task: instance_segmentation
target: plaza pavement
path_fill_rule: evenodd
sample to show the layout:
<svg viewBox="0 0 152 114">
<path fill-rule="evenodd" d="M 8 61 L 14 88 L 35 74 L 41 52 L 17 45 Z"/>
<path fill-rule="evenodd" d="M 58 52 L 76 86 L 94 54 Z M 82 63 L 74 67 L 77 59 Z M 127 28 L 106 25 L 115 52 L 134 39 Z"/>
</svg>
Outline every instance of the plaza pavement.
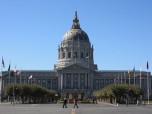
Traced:
<svg viewBox="0 0 152 114">
<path fill-rule="evenodd" d="M 140 105 L 139 106 L 133 105 L 127 105 L 129 106 L 123 105 L 117 105 L 119 106 L 114 105 L 99 103 L 97 104 L 78 104 L 79 108 L 77 109 L 78 108 L 73 109 L 73 104 L 67 104 L 68 108 L 62 108 L 62 104 L 15 104 L 14 106 L 11 104 L 0 104 L 0 114 L 152 114 L 152 105 L 144 105 L 146 106 Z"/>
</svg>

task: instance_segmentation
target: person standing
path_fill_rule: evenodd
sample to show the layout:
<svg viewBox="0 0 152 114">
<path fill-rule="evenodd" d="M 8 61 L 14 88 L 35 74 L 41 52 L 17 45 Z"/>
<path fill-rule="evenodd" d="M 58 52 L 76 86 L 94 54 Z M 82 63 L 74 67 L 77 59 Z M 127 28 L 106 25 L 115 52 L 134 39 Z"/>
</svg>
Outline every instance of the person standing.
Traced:
<svg viewBox="0 0 152 114">
<path fill-rule="evenodd" d="M 74 100 L 74 104 L 73 108 L 75 108 L 75 105 L 78 109 L 79 108 L 77 102 L 78 104 L 78 99 L 76 97 Z"/>
<path fill-rule="evenodd" d="M 64 107 L 67 108 L 67 99 L 65 98 L 63 102 L 63 109 Z"/>
</svg>

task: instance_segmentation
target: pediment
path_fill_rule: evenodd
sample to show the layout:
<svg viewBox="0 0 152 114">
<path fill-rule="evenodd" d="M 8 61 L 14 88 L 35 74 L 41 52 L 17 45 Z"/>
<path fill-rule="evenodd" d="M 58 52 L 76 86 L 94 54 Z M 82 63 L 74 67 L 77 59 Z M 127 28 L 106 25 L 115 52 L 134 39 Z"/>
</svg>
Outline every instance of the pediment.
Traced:
<svg viewBox="0 0 152 114">
<path fill-rule="evenodd" d="M 70 69 L 80 69 L 89 70 L 88 66 L 84 66 L 84 65 L 77 63 L 73 63 L 75 64 L 71 64 L 66 66 L 61 69 L 61 70 Z"/>
</svg>

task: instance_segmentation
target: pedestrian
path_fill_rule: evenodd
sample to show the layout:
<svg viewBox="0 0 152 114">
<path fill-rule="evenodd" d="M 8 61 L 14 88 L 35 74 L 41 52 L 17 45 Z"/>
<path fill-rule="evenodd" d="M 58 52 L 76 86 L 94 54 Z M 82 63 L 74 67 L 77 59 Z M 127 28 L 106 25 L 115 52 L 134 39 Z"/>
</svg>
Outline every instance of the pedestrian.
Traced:
<svg viewBox="0 0 152 114">
<path fill-rule="evenodd" d="M 126 100 L 126 104 L 128 107 L 128 97 Z"/>
<path fill-rule="evenodd" d="M 78 99 L 76 97 L 74 100 L 74 104 L 73 108 L 75 108 L 75 105 L 78 109 L 79 108 L 77 102 L 78 104 Z"/>
<path fill-rule="evenodd" d="M 93 105 L 95 102 L 95 98 L 93 98 Z"/>
<path fill-rule="evenodd" d="M 145 101 L 143 99 L 143 104 L 145 107 Z"/>
<path fill-rule="evenodd" d="M 95 104 L 97 104 L 97 98 L 96 97 L 94 98 Z"/>
<path fill-rule="evenodd" d="M 67 99 L 65 97 L 63 103 L 63 109 L 64 107 L 67 108 Z"/>
<path fill-rule="evenodd" d="M 137 105 L 136 103 L 137 107 L 139 104 L 139 100 L 137 98 Z"/>
</svg>

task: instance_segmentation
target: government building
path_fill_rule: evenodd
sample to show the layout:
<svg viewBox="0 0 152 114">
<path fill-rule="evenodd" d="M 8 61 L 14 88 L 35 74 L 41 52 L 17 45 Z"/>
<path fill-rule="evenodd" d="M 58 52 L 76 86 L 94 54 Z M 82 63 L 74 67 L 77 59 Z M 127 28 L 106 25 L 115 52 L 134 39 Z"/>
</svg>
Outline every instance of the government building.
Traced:
<svg viewBox="0 0 152 114">
<path fill-rule="evenodd" d="M 139 85 L 144 91 L 144 97 L 147 98 L 147 87 L 151 96 L 152 94 L 152 82 L 151 73 L 149 72 L 143 71 L 139 71 L 117 70 L 98 70 L 97 64 L 94 63 L 94 48 L 89 39 L 89 37 L 86 32 L 81 29 L 80 25 L 79 20 L 76 10 L 75 12 L 72 25 L 70 29 L 65 33 L 61 42 L 59 46 L 58 47 L 58 62 L 54 65 L 54 69 L 52 70 L 23 70 L 19 73 L 16 73 L 16 74 L 12 71 L 9 76 L 8 71 L 3 71 L 3 77 L 1 82 L 2 89 L 9 83 L 20 83 L 37 84 L 42 86 L 46 88 L 55 90 L 58 92 L 57 96 L 63 96 L 72 99 L 76 96 L 80 101 L 84 96 L 87 97 L 92 97 L 93 90 L 94 91 L 100 89 L 111 84 L 132 84 Z M 147 73 L 148 75 L 148 81 L 147 78 Z"/>
</svg>

